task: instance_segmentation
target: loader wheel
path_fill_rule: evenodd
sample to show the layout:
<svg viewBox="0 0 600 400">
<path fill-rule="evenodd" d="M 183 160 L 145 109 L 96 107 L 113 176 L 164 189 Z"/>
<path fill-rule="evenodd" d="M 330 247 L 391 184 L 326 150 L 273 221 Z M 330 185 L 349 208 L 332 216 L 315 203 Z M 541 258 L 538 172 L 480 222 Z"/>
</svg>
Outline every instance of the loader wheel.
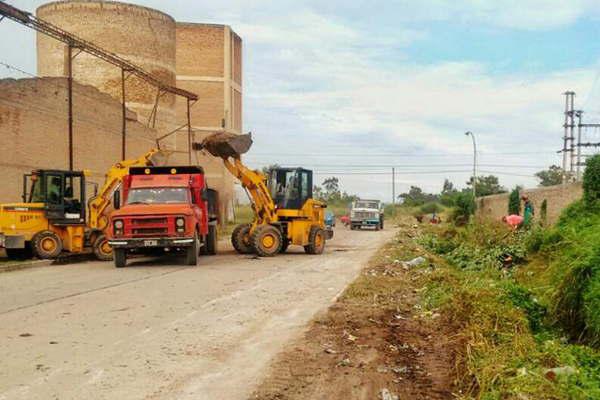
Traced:
<svg viewBox="0 0 600 400">
<path fill-rule="evenodd" d="M 232 232 L 231 241 L 233 246 L 238 253 L 243 254 L 250 254 L 254 252 L 250 239 L 250 234 L 251 224 L 241 224 L 236 227 Z"/>
<path fill-rule="evenodd" d="M 96 239 L 93 244 L 93 251 L 97 259 L 101 261 L 109 261 L 113 260 L 113 253 L 112 248 L 108 242 L 107 238 L 104 234 L 100 234 Z"/>
<path fill-rule="evenodd" d="M 50 259 L 58 257 L 63 249 L 63 245 L 62 241 L 58 235 L 51 231 L 43 231 L 36 234 L 32 239 L 32 244 L 34 253 L 38 258 L 43 259 Z"/>
<path fill-rule="evenodd" d="M 217 246 L 218 242 L 217 227 L 214 225 L 210 225 L 208 228 L 208 234 L 206 238 L 206 244 L 205 242 L 206 250 L 206 254 L 209 255 L 216 255 L 217 253 Z"/>
<path fill-rule="evenodd" d="M 198 243 L 199 241 L 197 232 L 195 232 L 194 235 L 194 239 L 192 245 L 186 248 L 185 251 L 185 263 L 186 265 L 195 266 L 197 265 L 199 252 Z"/>
<path fill-rule="evenodd" d="M 324 250 L 325 246 L 326 239 L 325 238 L 325 234 L 324 230 L 317 226 L 312 226 L 309 235 L 309 244 L 304 247 L 306 253 L 311 254 L 322 254 Z"/>
<path fill-rule="evenodd" d="M 122 268 L 126 266 L 127 260 L 127 256 L 126 249 L 122 248 L 115 248 L 114 250 L 113 248 L 114 263 L 116 268 Z"/>
<path fill-rule="evenodd" d="M 255 229 L 251 236 L 251 242 L 258 256 L 265 257 L 271 257 L 279 253 L 282 247 L 282 241 L 283 243 L 281 232 L 277 227 L 270 225 L 261 225 Z"/>
</svg>

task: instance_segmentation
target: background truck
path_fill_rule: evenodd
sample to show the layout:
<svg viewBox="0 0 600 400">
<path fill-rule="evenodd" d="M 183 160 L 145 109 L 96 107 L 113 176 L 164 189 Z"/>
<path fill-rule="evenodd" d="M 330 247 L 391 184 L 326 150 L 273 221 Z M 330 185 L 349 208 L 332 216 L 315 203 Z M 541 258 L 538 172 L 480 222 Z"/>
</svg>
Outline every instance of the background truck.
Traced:
<svg viewBox="0 0 600 400">
<path fill-rule="evenodd" d="M 109 243 L 113 250 L 115 267 L 120 268 L 125 266 L 129 255 L 135 253 L 153 253 L 165 251 L 184 254 L 186 265 L 197 265 L 198 254 L 213 255 L 217 253 L 217 195 L 215 191 L 208 189 L 203 169 L 196 166 L 181 166 L 177 167 L 148 167 L 130 168 L 129 174 L 123 178 L 121 193 L 115 193 L 115 210 L 111 213 L 108 231 Z"/>
<path fill-rule="evenodd" d="M 384 215 L 382 202 L 378 200 L 368 200 L 360 199 L 353 202 L 350 214 L 350 226 L 352 230 L 359 229 L 363 227 L 373 227 L 376 231 L 384 228 Z"/>
</svg>

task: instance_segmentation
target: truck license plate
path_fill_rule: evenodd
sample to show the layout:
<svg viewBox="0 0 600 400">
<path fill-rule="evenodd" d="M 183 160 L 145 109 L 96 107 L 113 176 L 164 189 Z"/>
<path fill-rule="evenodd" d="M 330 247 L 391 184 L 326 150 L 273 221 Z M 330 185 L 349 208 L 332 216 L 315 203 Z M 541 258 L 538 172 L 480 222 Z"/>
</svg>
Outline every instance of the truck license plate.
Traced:
<svg viewBox="0 0 600 400">
<path fill-rule="evenodd" d="M 157 246 L 157 240 L 144 240 L 144 246 L 147 247 Z"/>
</svg>

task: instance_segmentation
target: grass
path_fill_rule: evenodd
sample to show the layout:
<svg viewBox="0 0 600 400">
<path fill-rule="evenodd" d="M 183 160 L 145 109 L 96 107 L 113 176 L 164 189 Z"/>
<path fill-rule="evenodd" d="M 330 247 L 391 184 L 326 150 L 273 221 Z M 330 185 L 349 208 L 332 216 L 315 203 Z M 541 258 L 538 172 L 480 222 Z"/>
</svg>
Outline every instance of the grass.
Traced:
<svg viewBox="0 0 600 400">
<path fill-rule="evenodd" d="M 459 386 L 463 389 L 458 398 L 469 399 L 600 399 L 600 352 L 593 347 L 570 342 L 561 330 L 557 329 L 553 313 L 558 285 L 569 273 L 557 278 L 546 262 L 555 263 L 560 257 L 551 251 L 542 255 L 529 253 L 532 247 L 544 248 L 539 242 L 539 231 L 512 233 L 502 226 L 475 222 L 464 228 L 426 228 L 428 232 L 418 240 L 422 245 L 438 256 L 438 266 L 432 274 L 424 275 L 424 289 L 421 299 L 423 308 L 441 312 L 449 322 L 459 327 L 461 340 L 465 343 L 463 351 L 459 356 Z M 504 253 L 513 253 L 520 264 L 507 271 L 502 269 L 497 256 Z M 548 232 L 544 243 L 556 243 L 556 233 Z M 595 286 L 583 293 L 594 293 Z M 588 309 L 591 314 L 598 316 L 598 312 Z"/>
</svg>

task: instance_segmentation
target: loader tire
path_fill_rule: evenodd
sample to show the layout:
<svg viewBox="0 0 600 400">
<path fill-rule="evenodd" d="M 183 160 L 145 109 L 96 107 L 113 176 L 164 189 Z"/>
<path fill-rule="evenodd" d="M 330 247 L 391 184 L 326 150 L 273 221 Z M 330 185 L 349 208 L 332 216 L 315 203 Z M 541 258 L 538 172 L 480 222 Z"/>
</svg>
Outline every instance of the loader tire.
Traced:
<svg viewBox="0 0 600 400">
<path fill-rule="evenodd" d="M 43 259 L 51 259 L 55 258 L 59 256 L 63 249 L 63 243 L 60 237 L 55 233 L 51 231 L 42 231 L 34 235 L 32 239 L 32 244 L 34 253 L 38 258 Z"/>
<path fill-rule="evenodd" d="M 324 250 L 325 246 L 326 238 L 324 230 L 317 226 L 312 226 L 310 230 L 309 237 L 309 244 L 304 247 L 306 254 L 322 254 Z"/>
<path fill-rule="evenodd" d="M 112 248 L 108 242 L 108 238 L 104 234 L 100 234 L 94 241 L 93 246 L 92 245 L 94 254 L 98 260 L 103 261 L 109 261 L 113 260 L 113 255 Z"/>
<path fill-rule="evenodd" d="M 251 243 L 258 256 L 263 257 L 273 257 L 281 251 L 283 240 L 281 232 L 277 227 L 270 225 L 261 225 L 255 229 L 251 236 Z"/>
<path fill-rule="evenodd" d="M 250 254 L 254 252 L 250 239 L 250 234 L 251 224 L 241 224 L 236 227 L 232 232 L 231 241 L 233 246 L 238 253 L 243 254 Z"/>
</svg>

